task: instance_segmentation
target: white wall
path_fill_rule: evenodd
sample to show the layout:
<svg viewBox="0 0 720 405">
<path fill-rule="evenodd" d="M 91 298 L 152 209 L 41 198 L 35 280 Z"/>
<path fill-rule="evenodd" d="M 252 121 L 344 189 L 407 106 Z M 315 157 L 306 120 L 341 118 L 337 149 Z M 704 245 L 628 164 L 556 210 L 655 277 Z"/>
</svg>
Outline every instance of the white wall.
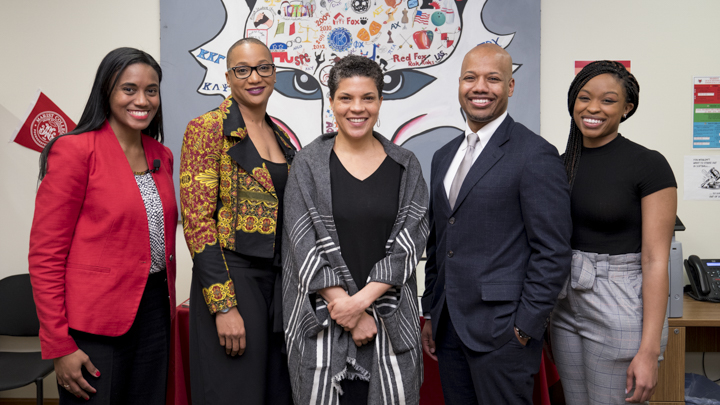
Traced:
<svg viewBox="0 0 720 405">
<path fill-rule="evenodd" d="M 720 10 L 720 3 L 714 0 L 698 0 L 680 3 L 668 0 L 608 0 L 601 2 L 578 0 L 542 0 L 542 19 L 541 134 L 563 151 L 569 128 L 569 116 L 566 109 L 567 90 L 573 77 L 575 60 L 614 59 L 632 59 L 632 70 L 641 85 L 641 101 L 637 113 L 621 127 L 621 132 L 630 139 L 663 153 L 671 164 L 679 184 L 679 215 L 689 230 L 678 235 L 686 255 L 696 254 L 702 257 L 720 257 L 713 240 L 718 223 L 713 202 L 682 201 L 683 156 L 687 154 L 715 154 L 719 152 L 692 152 L 692 75 L 720 75 L 720 57 L 713 42 L 720 35 L 720 26 L 714 21 Z M 6 143 L 39 87 L 73 119 L 78 120 L 84 106 L 99 62 L 109 50 L 122 46 L 138 47 L 159 58 L 160 41 L 159 4 L 157 0 L 127 0 L 123 2 L 76 0 L 61 2 L 37 0 L 24 2 L 3 1 L 0 5 L 0 47 L 4 56 L 0 78 L 0 236 L 0 255 L 5 263 L 0 269 L 0 278 L 27 271 L 28 238 L 32 218 L 37 170 L 37 153 L 13 143 Z M 191 263 L 180 229 L 178 235 L 178 302 L 188 297 Z M 27 339 L 1 338 L 0 348 L 35 349 L 38 344 Z M 34 388 L 0 392 L 0 397 L 34 397 Z M 707 362 L 711 376 L 720 376 L 719 354 L 710 354 Z M 688 371 L 700 373 L 699 355 L 688 354 Z M 46 397 L 57 397 L 52 375 L 46 379 Z"/>
</svg>

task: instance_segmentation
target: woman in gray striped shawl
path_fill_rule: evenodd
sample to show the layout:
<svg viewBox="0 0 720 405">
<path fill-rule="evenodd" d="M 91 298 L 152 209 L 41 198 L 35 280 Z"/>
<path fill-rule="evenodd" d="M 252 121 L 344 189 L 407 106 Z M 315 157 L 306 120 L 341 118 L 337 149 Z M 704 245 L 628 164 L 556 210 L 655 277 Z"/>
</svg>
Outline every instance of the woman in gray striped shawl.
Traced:
<svg viewBox="0 0 720 405">
<path fill-rule="evenodd" d="M 295 404 L 418 404 L 422 373 L 422 363 L 415 267 L 423 251 L 428 234 L 427 208 L 428 192 L 419 163 L 412 153 L 392 143 L 373 131 L 382 101 L 383 74 L 377 64 L 364 57 L 348 56 L 334 66 L 329 75 L 330 101 L 338 126 L 338 132 L 321 136 L 296 155 L 288 180 L 285 197 L 285 223 L 283 249 L 283 309 L 289 366 Z"/>
</svg>

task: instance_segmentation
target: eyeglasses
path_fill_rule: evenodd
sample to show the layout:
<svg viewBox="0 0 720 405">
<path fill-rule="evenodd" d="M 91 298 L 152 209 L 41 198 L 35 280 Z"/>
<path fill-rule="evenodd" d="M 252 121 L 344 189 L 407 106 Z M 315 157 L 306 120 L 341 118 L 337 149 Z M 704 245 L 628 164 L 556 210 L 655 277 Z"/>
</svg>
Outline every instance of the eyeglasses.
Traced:
<svg viewBox="0 0 720 405">
<path fill-rule="evenodd" d="M 234 72 L 236 79 L 246 79 L 251 75 L 253 70 L 257 72 L 259 76 L 264 77 L 268 77 L 272 75 L 275 68 L 275 64 L 262 64 L 254 67 L 248 66 L 241 66 L 231 67 L 228 71 L 232 70 Z"/>
</svg>

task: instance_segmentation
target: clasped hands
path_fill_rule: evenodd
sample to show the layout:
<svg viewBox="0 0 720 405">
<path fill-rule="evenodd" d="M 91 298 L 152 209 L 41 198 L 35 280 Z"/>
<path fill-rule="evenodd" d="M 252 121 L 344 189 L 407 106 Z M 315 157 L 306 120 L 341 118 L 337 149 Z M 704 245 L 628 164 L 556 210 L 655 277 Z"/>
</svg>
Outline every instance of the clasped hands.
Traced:
<svg viewBox="0 0 720 405">
<path fill-rule="evenodd" d="M 351 332 L 352 338 L 356 345 L 359 347 L 368 343 L 372 340 L 377 333 L 377 327 L 374 318 L 364 310 L 369 306 L 363 303 L 358 297 L 358 295 L 352 296 L 346 296 L 333 299 L 327 306 L 331 318 L 346 331 Z"/>
</svg>

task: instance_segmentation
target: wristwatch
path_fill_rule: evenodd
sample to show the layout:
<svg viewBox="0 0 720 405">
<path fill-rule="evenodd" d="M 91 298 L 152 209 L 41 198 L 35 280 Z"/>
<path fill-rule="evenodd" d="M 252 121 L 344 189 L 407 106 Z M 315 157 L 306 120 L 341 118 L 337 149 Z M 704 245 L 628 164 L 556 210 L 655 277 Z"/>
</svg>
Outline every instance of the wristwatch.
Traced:
<svg viewBox="0 0 720 405">
<path fill-rule="evenodd" d="M 219 312 L 224 313 L 225 313 L 229 312 L 230 308 L 231 307 L 228 307 L 224 308 L 220 310 L 219 311 Z"/>
<path fill-rule="evenodd" d="M 517 332 L 521 339 L 531 339 L 531 336 L 527 334 L 521 330 L 516 326 L 514 326 L 515 331 Z"/>
</svg>

